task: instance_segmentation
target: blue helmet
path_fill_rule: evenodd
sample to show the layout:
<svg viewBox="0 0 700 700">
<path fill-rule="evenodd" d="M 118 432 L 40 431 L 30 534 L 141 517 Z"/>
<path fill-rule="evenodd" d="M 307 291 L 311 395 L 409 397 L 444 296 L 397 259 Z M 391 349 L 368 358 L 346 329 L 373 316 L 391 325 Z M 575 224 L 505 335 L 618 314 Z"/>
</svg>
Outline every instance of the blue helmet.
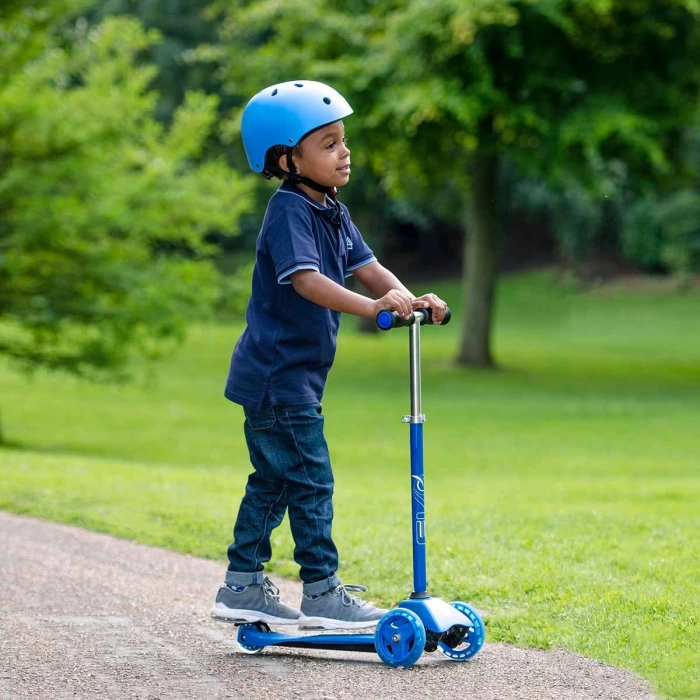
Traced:
<svg viewBox="0 0 700 700">
<path fill-rule="evenodd" d="M 322 126 L 339 120 L 351 114 L 353 110 L 343 96 L 331 87 L 319 82 L 299 80 L 277 84 L 264 89 L 255 95 L 247 104 L 242 115 L 242 137 L 247 158 L 251 169 L 256 172 L 261 172 L 264 167 L 265 156 L 269 148 L 276 145 L 295 146 L 310 132 Z"/>
</svg>

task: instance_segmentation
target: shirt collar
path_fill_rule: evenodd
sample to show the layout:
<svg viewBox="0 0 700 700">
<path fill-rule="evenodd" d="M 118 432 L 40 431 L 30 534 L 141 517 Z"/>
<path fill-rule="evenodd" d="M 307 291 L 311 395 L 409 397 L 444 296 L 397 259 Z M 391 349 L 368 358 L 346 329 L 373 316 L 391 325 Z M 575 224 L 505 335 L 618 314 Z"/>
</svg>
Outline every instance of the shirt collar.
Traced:
<svg viewBox="0 0 700 700">
<path fill-rule="evenodd" d="M 310 197 L 299 188 L 290 182 L 284 180 L 277 191 L 298 196 L 305 200 L 310 205 L 322 211 L 327 211 L 332 208 L 320 204 Z"/>
</svg>

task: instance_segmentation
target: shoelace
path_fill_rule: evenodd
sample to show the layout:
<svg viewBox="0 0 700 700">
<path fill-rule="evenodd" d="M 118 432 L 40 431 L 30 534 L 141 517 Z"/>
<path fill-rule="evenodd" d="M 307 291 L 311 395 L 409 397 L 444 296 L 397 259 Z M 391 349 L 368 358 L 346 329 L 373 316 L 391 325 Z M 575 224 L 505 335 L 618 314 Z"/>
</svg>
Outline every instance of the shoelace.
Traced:
<svg viewBox="0 0 700 700">
<path fill-rule="evenodd" d="M 348 591 L 365 592 L 368 590 L 366 586 L 353 584 L 339 585 L 336 589 L 340 594 L 343 605 L 357 605 L 358 607 L 362 607 L 366 605 L 366 602 L 350 594 Z"/>
<path fill-rule="evenodd" d="M 266 598 L 269 597 L 276 601 L 280 601 L 280 592 L 278 587 L 276 587 L 268 577 L 265 577 L 262 586 L 262 590 Z"/>
</svg>

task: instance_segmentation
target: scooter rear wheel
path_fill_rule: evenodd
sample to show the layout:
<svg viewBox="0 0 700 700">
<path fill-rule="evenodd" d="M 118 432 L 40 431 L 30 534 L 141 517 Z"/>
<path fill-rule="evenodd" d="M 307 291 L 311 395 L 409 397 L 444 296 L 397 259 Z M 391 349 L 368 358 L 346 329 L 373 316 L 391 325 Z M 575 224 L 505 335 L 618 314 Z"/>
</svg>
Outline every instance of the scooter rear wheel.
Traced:
<svg viewBox="0 0 700 700">
<path fill-rule="evenodd" d="M 243 653 L 252 655 L 260 653 L 264 648 L 264 646 L 256 646 L 246 641 L 246 637 L 250 635 L 251 632 L 259 632 L 266 633 L 271 631 L 267 623 L 257 622 L 255 623 L 251 623 L 240 626 L 237 637 L 237 643 Z"/>
<path fill-rule="evenodd" d="M 389 667 L 410 667 L 418 660 L 424 650 L 426 639 L 425 627 L 417 614 L 410 610 L 401 608 L 388 611 L 380 620 L 375 631 L 375 647 L 380 658 Z"/>
<path fill-rule="evenodd" d="M 464 602 L 451 602 L 452 606 L 465 615 L 464 625 L 453 626 L 438 644 L 440 651 L 449 658 L 456 661 L 464 661 L 473 657 L 482 647 L 485 641 L 485 628 L 481 618 L 474 608 Z"/>
</svg>

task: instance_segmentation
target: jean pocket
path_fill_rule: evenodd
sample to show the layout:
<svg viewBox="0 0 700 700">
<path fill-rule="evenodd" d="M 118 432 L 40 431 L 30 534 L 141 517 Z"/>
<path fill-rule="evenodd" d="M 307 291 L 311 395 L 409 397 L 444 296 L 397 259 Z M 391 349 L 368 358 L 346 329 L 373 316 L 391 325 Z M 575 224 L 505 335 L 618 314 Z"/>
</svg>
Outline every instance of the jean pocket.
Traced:
<svg viewBox="0 0 700 700">
<path fill-rule="evenodd" d="M 253 408 L 244 406 L 244 412 L 249 428 L 254 431 L 257 431 L 271 428 L 276 423 L 276 416 L 273 407 L 267 397 L 262 406 Z"/>
</svg>

